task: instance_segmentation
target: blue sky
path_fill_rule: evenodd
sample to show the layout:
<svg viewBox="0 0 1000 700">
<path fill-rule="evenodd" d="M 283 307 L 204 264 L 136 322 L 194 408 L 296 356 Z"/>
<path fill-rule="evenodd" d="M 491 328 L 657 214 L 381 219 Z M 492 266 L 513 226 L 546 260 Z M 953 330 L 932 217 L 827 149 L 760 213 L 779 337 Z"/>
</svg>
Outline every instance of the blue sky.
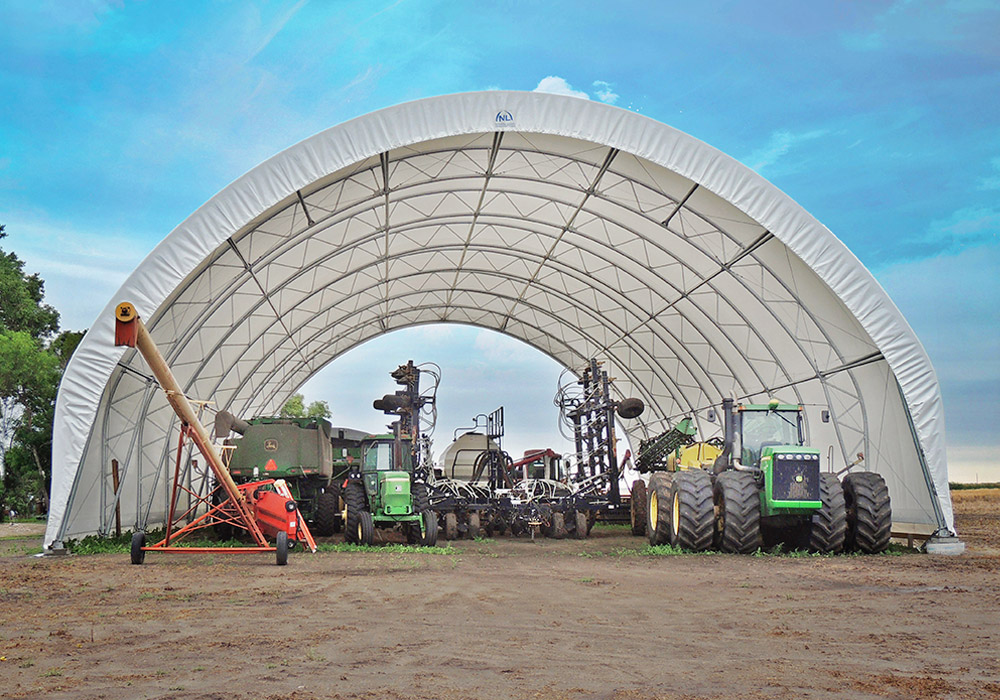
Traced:
<svg viewBox="0 0 1000 700">
<path fill-rule="evenodd" d="M 48 300 L 62 312 L 64 328 L 87 328 L 137 262 L 190 213 L 252 166 L 318 131 L 382 107 L 432 95 L 484 89 L 571 91 L 636 111 L 685 131 L 742 161 L 776 184 L 840 237 L 884 285 L 925 344 L 939 374 L 946 404 L 950 464 L 956 476 L 1000 479 L 1000 443 L 991 399 L 1000 394 L 1000 59 L 1000 10 L 995 2 L 564 2 L 290 2 L 77 2 L 10 2 L 0 5 L 0 216 L 9 234 L 4 247 L 18 252 L 47 282 Z M 559 367 L 513 342 L 492 342 L 478 330 L 449 328 L 412 331 L 406 347 L 444 365 L 450 407 L 442 412 L 439 446 L 473 415 L 506 403 L 512 450 L 536 445 L 556 428 L 551 400 Z M 343 358 L 307 386 L 308 398 L 327 398 L 334 407 L 356 405 L 370 419 L 370 386 L 355 390 L 362 369 L 391 389 L 384 367 L 364 363 L 374 346 Z M 380 340 L 392 366 L 399 339 Z M 515 377 L 528 377 L 520 389 L 510 389 Z"/>
</svg>

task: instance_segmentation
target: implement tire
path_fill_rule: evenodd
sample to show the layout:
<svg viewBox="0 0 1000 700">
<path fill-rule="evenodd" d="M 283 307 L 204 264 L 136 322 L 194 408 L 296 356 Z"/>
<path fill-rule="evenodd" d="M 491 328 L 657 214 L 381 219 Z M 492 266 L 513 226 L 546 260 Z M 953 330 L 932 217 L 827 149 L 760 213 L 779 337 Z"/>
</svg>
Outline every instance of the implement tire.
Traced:
<svg viewBox="0 0 1000 700">
<path fill-rule="evenodd" d="M 471 512 L 468 514 L 467 529 L 467 537 L 473 540 L 480 536 L 481 532 L 480 516 L 479 516 L 478 512 Z"/>
<path fill-rule="evenodd" d="M 651 476 L 647 490 L 647 505 L 646 509 L 647 519 L 646 531 L 650 545 L 654 546 L 669 543 L 670 537 L 670 494 L 672 483 L 671 474 L 663 472 L 654 472 Z"/>
<path fill-rule="evenodd" d="M 332 488 L 317 495 L 314 514 L 314 522 L 317 536 L 326 537 L 334 535 L 337 519 L 339 516 L 339 493 L 335 493 Z"/>
<path fill-rule="evenodd" d="M 575 522 L 574 537 L 577 539 L 584 539 L 588 537 L 591 527 L 588 516 L 582 511 L 579 510 L 575 512 Z"/>
<path fill-rule="evenodd" d="M 696 552 L 707 550 L 712 544 L 714 525 L 712 482 L 710 475 L 702 469 L 689 469 L 675 474 L 672 482 L 669 505 L 671 511 L 670 518 L 670 542 L 673 546 Z"/>
<path fill-rule="evenodd" d="M 847 532 L 845 545 L 848 550 L 866 553 L 879 553 L 886 549 L 890 541 L 892 520 L 890 499 L 885 481 L 880 475 L 873 472 L 860 472 L 846 475 L 843 485 L 847 518 Z"/>
<path fill-rule="evenodd" d="M 131 550 L 130 554 L 131 558 L 131 563 L 134 565 L 139 565 L 143 564 L 146 552 L 143 548 L 146 542 L 146 537 L 145 533 L 141 531 L 138 531 L 133 534 L 131 542 Z"/>
<path fill-rule="evenodd" d="M 645 481 L 638 479 L 632 483 L 630 501 L 631 531 L 633 535 L 642 536 L 646 534 L 647 520 L 646 512 L 647 506 L 647 491 Z"/>
<path fill-rule="evenodd" d="M 825 554 L 841 552 L 844 547 L 847 531 L 847 517 L 844 490 L 835 474 L 827 473 L 820 473 L 820 497 L 822 508 L 814 514 L 809 525 L 808 547 L 811 551 Z"/>
<path fill-rule="evenodd" d="M 438 537 L 438 523 L 436 514 L 429 509 L 422 512 L 424 528 L 424 532 L 420 542 L 421 545 L 431 547 L 436 545 Z"/>
<path fill-rule="evenodd" d="M 549 536 L 555 539 L 563 539 L 567 536 L 567 532 L 564 513 L 556 511 L 551 514 L 551 522 L 549 532 Z"/>
<path fill-rule="evenodd" d="M 289 548 L 288 536 L 286 531 L 282 530 L 277 533 L 276 540 L 276 545 L 275 549 L 276 553 L 276 566 L 284 566 L 287 564 Z"/>
<path fill-rule="evenodd" d="M 760 496 L 756 481 L 752 473 L 731 470 L 724 472 L 717 477 L 713 489 L 715 524 L 713 545 L 722 552 L 746 554 L 753 553 L 762 547 L 760 524 Z"/>
<path fill-rule="evenodd" d="M 444 533 L 445 539 L 449 541 L 457 539 L 458 535 L 458 526 L 457 515 L 452 512 L 447 512 L 444 517 Z"/>
<path fill-rule="evenodd" d="M 346 512 L 344 533 L 346 542 L 356 544 L 360 543 L 359 538 L 359 530 L 360 514 L 367 511 L 367 500 L 363 484 L 358 481 L 349 481 L 344 489 L 343 496 Z"/>
</svg>

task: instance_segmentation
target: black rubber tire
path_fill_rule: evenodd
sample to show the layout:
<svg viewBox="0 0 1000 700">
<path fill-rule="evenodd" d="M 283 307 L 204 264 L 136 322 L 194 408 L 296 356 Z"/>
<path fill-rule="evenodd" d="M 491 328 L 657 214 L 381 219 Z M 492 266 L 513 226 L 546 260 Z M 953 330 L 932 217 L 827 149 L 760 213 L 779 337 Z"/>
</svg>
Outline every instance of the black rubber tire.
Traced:
<svg viewBox="0 0 1000 700">
<path fill-rule="evenodd" d="M 675 474 L 672 482 L 670 507 L 671 535 L 670 542 L 673 546 L 696 552 L 703 551 L 711 547 L 714 533 L 714 514 L 711 476 L 703 469 L 689 469 Z"/>
<path fill-rule="evenodd" d="M 845 546 L 848 550 L 866 553 L 878 553 L 884 551 L 890 543 L 892 521 L 891 504 L 887 486 L 881 475 L 873 472 L 850 473 L 844 478 L 843 485 L 847 518 L 847 530 Z"/>
<path fill-rule="evenodd" d="M 642 536 L 646 534 L 647 521 L 646 511 L 647 505 L 647 491 L 645 481 L 638 479 L 632 483 L 630 502 L 631 530 L 632 534 L 638 536 Z"/>
<path fill-rule="evenodd" d="M 585 512 L 577 510 L 575 514 L 575 520 L 574 537 L 577 539 L 585 539 L 588 537 L 590 530 L 590 526 L 587 514 Z"/>
<path fill-rule="evenodd" d="M 357 536 L 359 539 L 359 544 L 370 546 L 374 543 L 374 524 L 372 514 L 367 511 L 360 511 L 358 519 L 358 525 Z"/>
<path fill-rule="evenodd" d="M 232 540 L 235 535 L 235 527 L 229 522 L 223 522 L 215 521 L 212 526 L 213 531 L 217 539 L 221 541 Z M 212 502 L 213 506 L 218 505 L 227 499 L 229 495 L 221 488 L 215 490 L 212 495 Z"/>
<path fill-rule="evenodd" d="M 343 494 L 346 511 L 344 535 L 345 533 L 345 542 L 359 544 L 359 525 L 360 513 L 367 512 L 367 500 L 363 484 L 358 481 L 351 481 L 346 484 Z"/>
<path fill-rule="evenodd" d="M 444 517 L 444 535 L 446 540 L 450 541 L 458 538 L 458 528 L 457 515 L 452 512 L 447 512 Z"/>
<path fill-rule="evenodd" d="M 436 545 L 438 537 L 438 525 L 437 518 L 434 512 L 429 509 L 422 511 L 425 530 L 421 540 L 421 545 L 431 547 Z"/>
<path fill-rule="evenodd" d="M 145 546 L 146 540 L 145 532 L 139 531 L 133 534 L 131 542 L 131 564 L 136 565 L 141 565 L 143 564 L 146 552 L 142 548 Z"/>
<path fill-rule="evenodd" d="M 812 551 L 826 554 L 841 552 L 844 547 L 847 531 L 847 519 L 844 490 L 836 475 L 829 473 L 820 473 L 820 499 L 822 503 L 821 509 L 814 514 L 809 525 L 808 547 Z"/>
<path fill-rule="evenodd" d="M 411 484 L 411 501 L 413 508 L 413 512 L 420 513 L 430 509 L 427 485 L 422 482 L 413 481 Z"/>
<path fill-rule="evenodd" d="M 476 512 L 470 512 L 468 518 L 467 535 L 469 539 L 475 539 L 481 535 L 480 515 Z"/>
<path fill-rule="evenodd" d="M 565 522 L 565 515 L 561 512 L 556 511 L 552 513 L 548 535 L 555 539 L 563 539 L 568 535 Z"/>
<path fill-rule="evenodd" d="M 276 538 L 276 564 L 279 566 L 284 566 L 287 564 L 289 547 L 287 532 L 283 530 L 278 532 Z"/>
<path fill-rule="evenodd" d="M 665 472 L 655 472 L 651 475 L 647 490 L 647 503 L 646 507 L 647 521 L 646 531 L 649 543 L 653 546 L 669 543 L 670 523 L 670 494 L 672 486 L 672 475 Z"/>
<path fill-rule="evenodd" d="M 760 524 L 760 492 L 753 474 L 729 469 L 716 477 L 713 489 L 715 524 L 713 543 L 714 547 L 724 552 L 746 554 L 755 552 L 762 547 L 762 538 Z"/>
<path fill-rule="evenodd" d="M 317 495 L 314 513 L 314 524 L 317 536 L 328 537 L 334 534 L 336 526 L 340 513 L 340 498 L 339 493 L 335 493 L 331 490 L 327 490 Z"/>
</svg>

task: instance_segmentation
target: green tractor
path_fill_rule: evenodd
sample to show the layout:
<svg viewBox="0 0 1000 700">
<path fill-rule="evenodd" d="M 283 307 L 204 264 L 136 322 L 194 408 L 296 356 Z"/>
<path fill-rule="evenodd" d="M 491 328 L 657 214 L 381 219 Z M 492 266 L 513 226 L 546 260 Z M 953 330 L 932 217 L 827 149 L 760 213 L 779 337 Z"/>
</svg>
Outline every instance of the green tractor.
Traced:
<svg viewBox="0 0 1000 700">
<path fill-rule="evenodd" d="M 647 532 L 651 545 L 667 543 L 697 552 L 713 546 L 725 552 L 748 553 L 780 543 L 828 554 L 849 548 L 867 552 L 883 551 L 890 541 L 891 507 L 885 481 L 873 471 L 847 474 L 842 485 L 835 474 L 820 472 L 820 451 L 805 445 L 801 406 L 776 402 L 734 406 L 733 399 L 723 401 L 724 439 L 721 447 L 702 442 L 679 451 L 666 470 L 652 473 L 647 490 Z"/>
<path fill-rule="evenodd" d="M 402 531 L 408 543 L 434 547 L 438 534 L 438 525 L 435 513 L 430 509 L 426 485 L 413 468 L 412 451 L 409 439 L 398 439 L 392 434 L 370 436 L 364 441 L 363 458 L 351 467 L 342 492 L 345 509 L 345 540 L 350 543 L 372 545 L 375 528 L 398 529 Z"/>
</svg>

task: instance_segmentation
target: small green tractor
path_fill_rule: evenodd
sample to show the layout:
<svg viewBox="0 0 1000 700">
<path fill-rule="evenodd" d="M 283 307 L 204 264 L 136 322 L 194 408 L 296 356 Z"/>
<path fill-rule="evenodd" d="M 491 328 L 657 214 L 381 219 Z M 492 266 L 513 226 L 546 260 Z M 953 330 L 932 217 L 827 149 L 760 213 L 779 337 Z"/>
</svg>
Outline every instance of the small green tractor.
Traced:
<svg viewBox="0 0 1000 700">
<path fill-rule="evenodd" d="M 345 540 L 350 543 L 372 545 L 375 528 L 399 528 L 405 535 L 408 543 L 434 547 L 439 533 L 436 515 L 430 508 L 426 485 L 413 466 L 412 451 L 409 440 L 398 438 L 392 434 L 370 436 L 364 440 L 363 458 L 351 466 L 342 493 L 345 509 Z"/>
<path fill-rule="evenodd" d="M 726 552 L 749 553 L 781 542 L 793 549 L 804 548 L 823 553 L 835 553 L 847 548 L 871 553 L 884 550 L 890 541 L 891 507 L 884 479 L 874 472 L 849 473 L 841 483 L 836 474 L 820 472 L 820 450 L 805 445 L 801 406 L 782 404 L 775 400 L 767 404 L 734 405 L 733 399 L 723 401 L 724 437 L 722 444 L 696 443 L 677 448 L 659 471 L 655 464 L 646 489 L 646 530 L 651 545 L 666 543 L 696 551 L 714 547 Z"/>
</svg>

